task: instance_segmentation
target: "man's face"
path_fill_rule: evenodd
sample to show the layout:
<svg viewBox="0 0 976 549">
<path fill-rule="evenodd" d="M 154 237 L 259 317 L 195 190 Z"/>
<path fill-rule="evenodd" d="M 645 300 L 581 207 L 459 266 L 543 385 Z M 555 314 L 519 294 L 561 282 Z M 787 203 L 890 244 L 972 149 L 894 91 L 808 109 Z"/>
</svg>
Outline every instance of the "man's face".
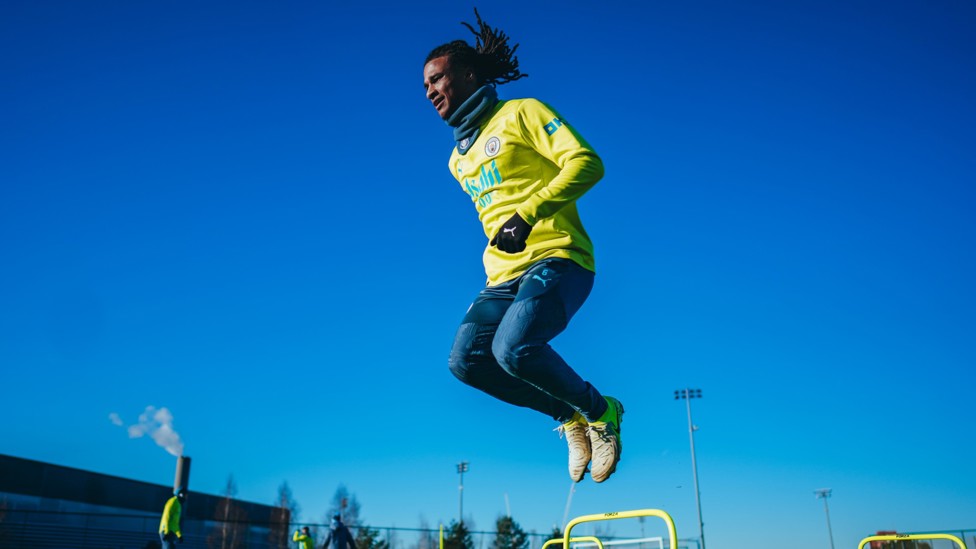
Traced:
<svg viewBox="0 0 976 549">
<path fill-rule="evenodd" d="M 451 66 L 448 56 L 442 56 L 431 60 L 424 66 L 424 88 L 427 96 L 442 119 L 448 119 L 466 99 L 470 97 L 478 88 L 475 76 L 470 70 L 457 70 Z"/>
</svg>

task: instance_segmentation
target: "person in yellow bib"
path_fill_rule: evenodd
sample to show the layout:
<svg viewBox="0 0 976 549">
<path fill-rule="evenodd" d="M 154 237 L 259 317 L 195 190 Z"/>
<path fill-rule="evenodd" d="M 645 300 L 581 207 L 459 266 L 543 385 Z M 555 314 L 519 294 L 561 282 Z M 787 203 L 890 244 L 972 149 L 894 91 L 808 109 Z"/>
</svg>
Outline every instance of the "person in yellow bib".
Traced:
<svg viewBox="0 0 976 549">
<path fill-rule="evenodd" d="M 175 493 L 166 503 L 160 520 L 159 533 L 162 545 L 162 549 L 173 549 L 176 542 L 183 543 L 182 528 L 182 509 L 185 498 L 185 493 L 181 490 Z"/>
<path fill-rule="evenodd" d="M 300 531 L 296 530 L 293 535 L 293 541 L 298 543 L 299 549 L 314 549 L 314 541 L 309 532 L 309 527 L 305 526 Z"/>
<path fill-rule="evenodd" d="M 603 483 L 616 469 L 621 453 L 620 426 L 624 410 L 618 399 L 602 395 L 549 346 L 549 342 L 566 328 L 591 291 L 595 274 L 594 247 L 580 219 L 575 202 L 602 178 L 604 171 L 601 159 L 573 127 L 550 106 L 536 99 L 499 100 L 495 87 L 524 77 L 506 34 L 486 24 L 475 9 L 478 27 L 463 23 L 476 37 L 475 47 L 459 39 L 434 48 L 424 62 L 425 95 L 439 115 L 452 129 L 456 144 L 449 158 L 449 170 L 471 199 L 484 229 L 486 245 L 482 255 L 488 283 L 478 294 L 460 323 L 449 358 L 449 369 L 461 381 L 507 403 L 536 410 L 558 421 L 569 447 L 569 474 L 574 482 L 582 480 L 589 465 L 592 480 Z"/>
</svg>

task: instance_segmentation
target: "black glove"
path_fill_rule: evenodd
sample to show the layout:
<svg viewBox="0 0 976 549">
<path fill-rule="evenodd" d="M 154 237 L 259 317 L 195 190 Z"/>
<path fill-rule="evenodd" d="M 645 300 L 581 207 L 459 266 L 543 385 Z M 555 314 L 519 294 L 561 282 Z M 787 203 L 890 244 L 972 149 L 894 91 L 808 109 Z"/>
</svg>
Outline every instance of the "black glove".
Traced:
<svg viewBox="0 0 976 549">
<path fill-rule="evenodd" d="M 184 538 L 181 536 L 179 538 L 178 536 L 178 541 L 181 545 L 184 541 Z"/>
<path fill-rule="evenodd" d="M 499 249 L 509 254 L 521 252 L 526 249 L 526 241 L 532 228 L 520 215 L 516 213 L 507 221 L 503 225 L 490 242 L 490 246 L 495 246 Z"/>
</svg>

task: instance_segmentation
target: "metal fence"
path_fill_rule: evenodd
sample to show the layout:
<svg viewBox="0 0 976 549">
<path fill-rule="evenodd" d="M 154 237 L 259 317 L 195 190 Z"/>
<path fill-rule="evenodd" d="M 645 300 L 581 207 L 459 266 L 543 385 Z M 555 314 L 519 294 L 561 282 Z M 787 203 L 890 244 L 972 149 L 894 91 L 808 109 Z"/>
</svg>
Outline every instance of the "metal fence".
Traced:
<svg viewBox="0 0 976 549">
<path fill-rule="evenodd" d="M 131 514 L 7 509 L 0 519 L 0 549 L 159 549 L 159 514 Z M 190 520 L 183 523 L 184 542 L 180 549 L 276 549 L 270 539 L 272 524 L 251 521 L 227 522 L 212 520 Z M 440 528 L 414 528 L 361 525 L 379 533 L 378 539 L 387 542 L 390 549 L 437 549 Z M 291 532 L 307 525 L 320 544 L 329 528 L 328 524 L 302 522 L 278 526 L 287 528 L 288 548 L 297 546 L 291 542 Z M 495 531 L 470 531 L 474 549 L 490 549 L 496 536 Z M 529 532 L 529 549 L 540 549 L 551 535 Z M 697 540 L 679 540 L 679 547 L 687 547 Z M 638 545 L 636 549 L 650 549 L 649 545 Z M 614 540 L 615 536 L 606 536 L 606 540 Z M 232 536 L 234 543 L 227 543 Z"/>
<path fill-rule="evenodd" d="M 7 510 L 0 525 L 0 549 L 159 549 L 159 515 L 66 512 L 31 510 Z M 216 521 L 186 521 L 183 526 L 184 542 L 182 546 L 187 549 L 209 549 L 219 537 L 222 524 Z M 233 525 L 239 536 L 235 547 L 241 549 L 271 549 L 269 524 L 259 524 L 241 523 Z M 218 540 L 216 547 L 221 547 Z"/>
</svg>

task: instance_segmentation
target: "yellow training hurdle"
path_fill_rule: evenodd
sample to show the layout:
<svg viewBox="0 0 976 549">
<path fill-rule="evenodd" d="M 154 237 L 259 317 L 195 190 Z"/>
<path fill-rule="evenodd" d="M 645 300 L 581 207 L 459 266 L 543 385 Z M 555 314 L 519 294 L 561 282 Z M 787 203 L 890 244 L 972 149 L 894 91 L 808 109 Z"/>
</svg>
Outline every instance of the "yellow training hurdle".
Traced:
<svg viewBox="0 0 976 549">
<path fill-rule="evenodd" d="M 660 518 L 666 523 L 669 539 L 669 549 L 677 549 L 677 536 L 674 522 L 670 515 L 664 511 L 655 509 L 636 510 L 587 515 L 581 516 L 573 519 L 566 525 L 563 540 L 550 540 L 543 545 L 543 549 L 549 544 L 562 542 L 563 549 L 569 549 L 570 543 L 595 540 L 599 548 L 603 548 L 602 542 L 592 537 L 571 538 L 572 529 L 581 523 L 653 516 Z"/>
<path fill-rule="evenodd" d="M 893 535 L 875 535 L 864 538 L 859 544 L 858 549 L 863 549 L 869 542 L 876 541 L 888 541 L 944 539 L 950 540 L 956 543 L 960 549 L 967 549 L 964 541 L 954 535 L 948 534 L 895 534 Z"/>
</svg>

